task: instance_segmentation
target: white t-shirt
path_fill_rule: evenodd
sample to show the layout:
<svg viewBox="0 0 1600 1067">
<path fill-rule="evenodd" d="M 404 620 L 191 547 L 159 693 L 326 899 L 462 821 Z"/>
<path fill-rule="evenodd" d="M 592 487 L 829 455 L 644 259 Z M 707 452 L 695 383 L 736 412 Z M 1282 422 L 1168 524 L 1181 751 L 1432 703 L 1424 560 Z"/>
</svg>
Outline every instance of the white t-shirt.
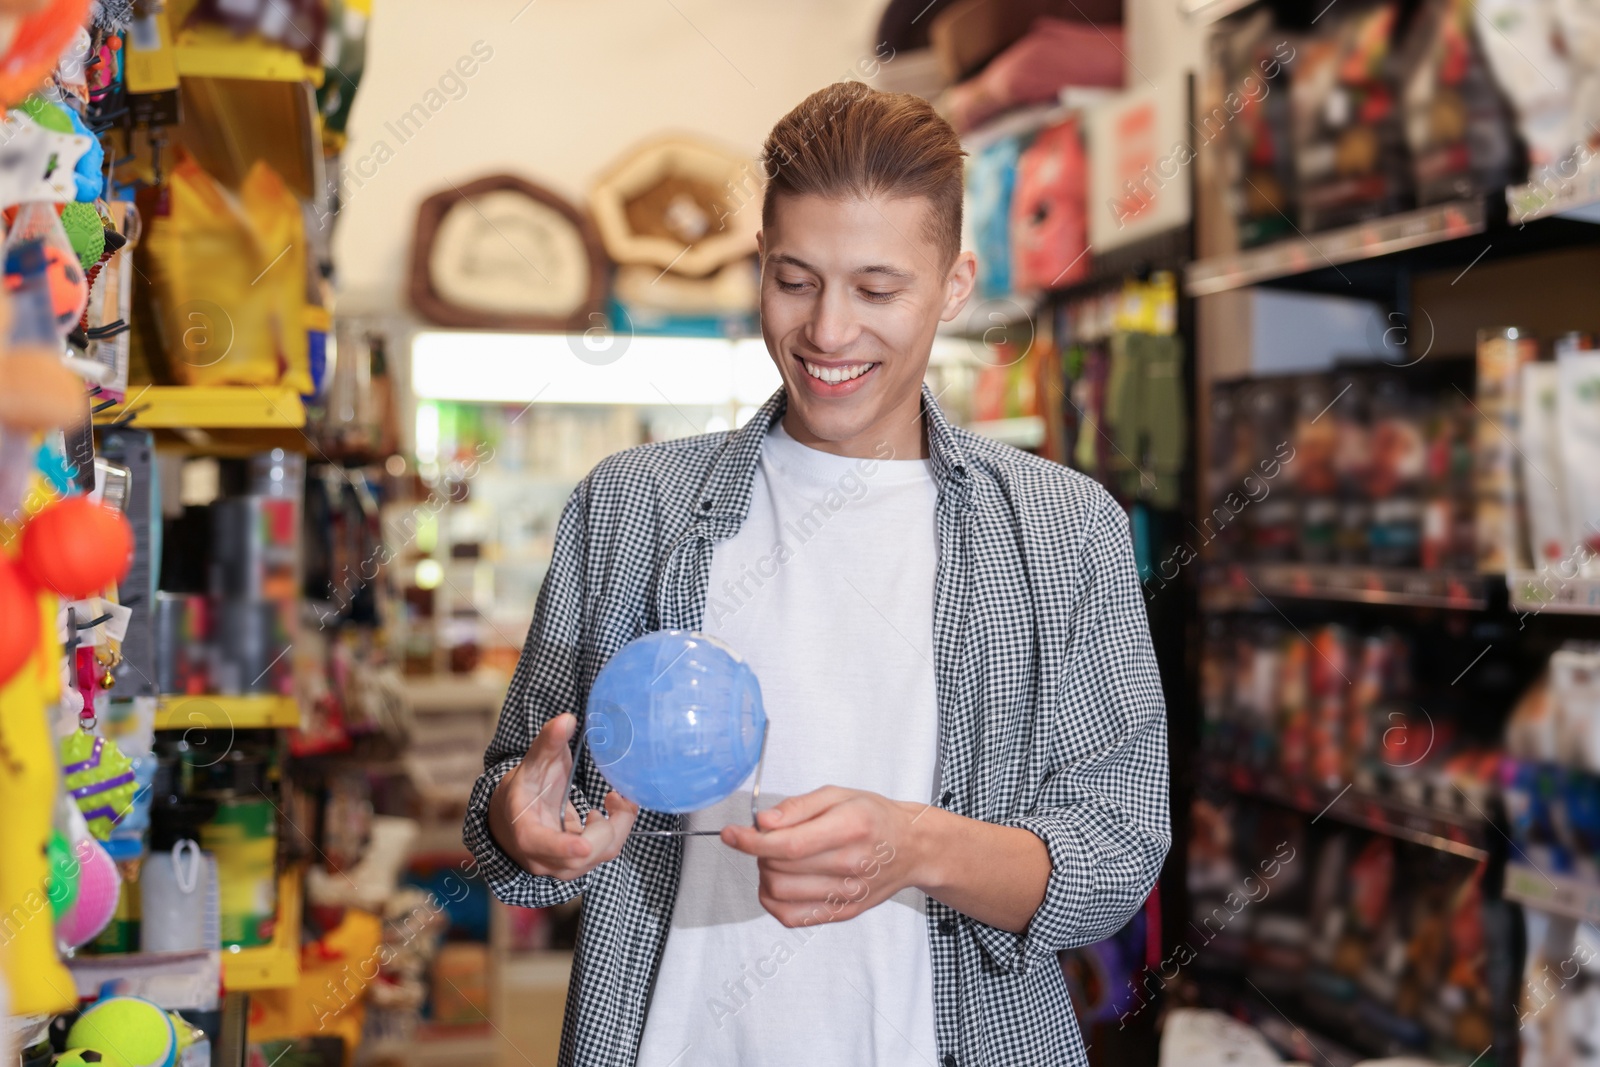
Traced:
<svg viewBox="0 0 1600 1067">
<path fill-rule="evenodd" d="M 703 630 L 724 640 L 748 660 L 758 677 L 769 722 L 760 806 L 829 785 L 869 790 L 900 801 L 934 800 L 938 730 L 932 625 L 936 561 L 935 486 L 929 460 L 852 459 L 801 446 L 776 423 L 765 438 L 747 519 L 736 536 L 715 546 Z M 788 930 L 759 905 L 756 861 L 711 837 L 687 837 L 677 901 L 642 1039 L 639 1067 L 921 1066 L 937 1061 L 931 965 L 923 893 L 908 889 L 851 920 Z M 750 781 L 731 798 L 688 817 L 688 829 L 712 829 L 749 820 Z"/>
</svg>

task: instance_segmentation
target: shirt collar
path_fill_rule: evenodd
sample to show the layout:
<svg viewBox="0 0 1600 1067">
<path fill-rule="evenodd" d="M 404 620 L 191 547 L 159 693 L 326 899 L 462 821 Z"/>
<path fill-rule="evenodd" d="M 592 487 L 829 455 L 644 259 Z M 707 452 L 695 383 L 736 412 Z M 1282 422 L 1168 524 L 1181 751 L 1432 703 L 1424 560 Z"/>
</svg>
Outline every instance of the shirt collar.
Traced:
<svg viewBox="0 0 1600 1067">
<path fill-rule="evenodd" d="M 783 416 L 787 406 L 786 387 L 780 387 L 743 426 L 731 432 L 717 457 L 696 504 L 696 517 L 714 522 L 718 536 L 732 536 L 748 513 L 755 471 L 767 431 Z M 970 465 L 956 433 L 925 382 L 920 393 L 934 479 L 942 496 L 948 493 L 964 505 L 970 498 Z"/>
</svg>

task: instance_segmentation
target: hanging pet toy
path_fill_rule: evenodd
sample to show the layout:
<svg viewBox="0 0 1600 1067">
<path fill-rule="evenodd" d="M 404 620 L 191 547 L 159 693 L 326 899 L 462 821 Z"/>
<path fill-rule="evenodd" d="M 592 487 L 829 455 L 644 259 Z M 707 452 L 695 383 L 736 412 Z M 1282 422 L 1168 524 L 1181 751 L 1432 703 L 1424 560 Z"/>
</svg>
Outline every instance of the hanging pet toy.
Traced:
<svg viewBox="0 0 1600 1067">
<path fill-rule="evenodd" d="M 120 749 L 115 741 L 96 733 L 95 699 L 106 673 L 97 658 L 95 646 L 76 644 L 76 631 L 91 629 L 103 623 L 106 617 L 79 621 L 73 607 L 66 610 L 74 633 L 69 638 L 70 654 L 75 667 L 76 687 L 82 701 L 79 713 L 79 730 L 61 738 L 60 746 L 63 777 L 71 797 L 82 813 L 93 835 L 103 841 L 109 838 L 113 829 L 130 810 L 139 788 L 131 761 Z"/>
<path fill-rule="evenodd" d="M 91 733 L 92 726 L 74 732 L 61 739 L 60 748 L 63 775 L 70 795 L 84 816 L 93 835 L 103 842 L 131 808 L 138 788 L 131 762 L 113 740 Z"/>
</svg>

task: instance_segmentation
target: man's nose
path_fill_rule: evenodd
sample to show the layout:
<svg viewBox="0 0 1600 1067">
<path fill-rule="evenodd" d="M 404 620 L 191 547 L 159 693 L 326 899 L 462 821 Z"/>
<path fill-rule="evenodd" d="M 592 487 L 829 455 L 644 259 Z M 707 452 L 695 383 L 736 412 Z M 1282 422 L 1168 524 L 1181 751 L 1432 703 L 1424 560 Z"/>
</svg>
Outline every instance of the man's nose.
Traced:
<svg viewBox="0 0 1600 1067">
<path fill-rule="evenodd" d="M 835 291 L 825 292 L 815 305 L 813 314 L 806 328 L 808 341 L 820 352 L 835 352 L 847 347 L 855 338 L 860 329 L 846 294 Z"/>
</svg>

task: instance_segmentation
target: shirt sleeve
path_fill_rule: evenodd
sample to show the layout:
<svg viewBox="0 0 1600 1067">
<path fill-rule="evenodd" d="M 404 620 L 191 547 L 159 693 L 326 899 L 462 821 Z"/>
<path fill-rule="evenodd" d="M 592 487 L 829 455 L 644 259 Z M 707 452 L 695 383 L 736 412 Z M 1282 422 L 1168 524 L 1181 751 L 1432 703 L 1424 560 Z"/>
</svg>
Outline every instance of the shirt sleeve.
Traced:
<svg viewBox="0 0 1600 1067">
<path fill-rule="evenodd" d="M 975 934 L 986 955 L 1000 968 L 1014 973 L 1053 958 L 1056 952 L 1103 939 L 1119 930 L 1148 897 L 1171 843 L 1165 705 L 1125 513 L 1102 491 L 1100 509 L 1083 547 L 1082 595 L 1067 609 L 1074 612 L 1060 697 L 1053 709 L 1056 752 L 1031 812 L 1005 823 L 1030 830 L 1045 843 L 1052 866 L 1044 898 L 1024 933 L 1018 934 L 974 921 Z"/>
<path fill-rule="evenodd" d="M 494 896 L 508 904 L 532 908 L 553 906 L 584 892 L 589 875 L 568 881 L 531 874 L 496 844 L 488 825 L 489 800 L 501 780 L 518 765 L 545 722 L 567 710 L 582 718 L 578 689 L 588 482 L 581 483 L 566 503 L 558 523 L 552 560 L 540 591 L 533 620 L 503 707 L 496 731 L 485 753 L 484 768 L 469 797 L 462 837 Z M 581 816 L 586 816 L 590 805 L 576 781 L 568 796 Z"/>
</svg>

